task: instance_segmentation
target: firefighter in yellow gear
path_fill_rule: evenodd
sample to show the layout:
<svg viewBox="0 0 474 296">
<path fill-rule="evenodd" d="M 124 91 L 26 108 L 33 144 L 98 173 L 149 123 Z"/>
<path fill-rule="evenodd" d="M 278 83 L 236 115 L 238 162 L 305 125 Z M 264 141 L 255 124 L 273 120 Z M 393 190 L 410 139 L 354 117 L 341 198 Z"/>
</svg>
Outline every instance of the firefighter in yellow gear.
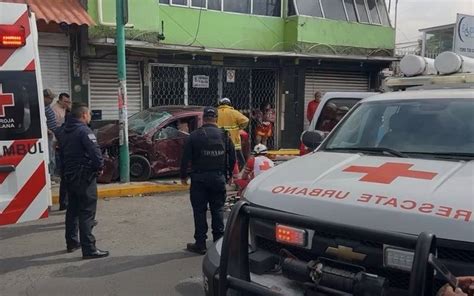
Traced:
<svg viewBox="0 0 474 296">
<path fill-rule="evenodd" d="M 240 134 L 240 130 L 244 129 L 248 126 L 249 122 L 249 118 L 233 108 L 230 99 L 224 98 L 219 101 L 218 112 L 218 127 L 222 128 L 228 131 L 231 139 L 234 144 L 240 169 L 245 165 L 245 159 L 242 152 L 242 148 Z"/>
</svg>

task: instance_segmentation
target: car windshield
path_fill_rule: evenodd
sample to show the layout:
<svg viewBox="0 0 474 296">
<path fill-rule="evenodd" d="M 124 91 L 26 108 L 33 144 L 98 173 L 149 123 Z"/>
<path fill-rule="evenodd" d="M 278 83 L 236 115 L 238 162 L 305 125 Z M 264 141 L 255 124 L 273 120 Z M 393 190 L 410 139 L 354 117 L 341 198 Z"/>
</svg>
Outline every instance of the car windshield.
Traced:
<svg viewBox="0 0 474 296">
<path fill-rule="evenodd" d="M 159 111 L 154 111 L 149 109 L 138 113 L 134 115 L 129 118 L 129 130 L 142 135 L 146 133 L 152 129 L 158 126 L 162 123 L 173 116 L 167 112 Z"/>
<path fill-rule="evenodd" d="M 474 100 L 464 99 L 420 99 L 416 100 L 401 100 L 368 102 L 358 105 L 330 137 L 322 149 L 328 151 L 356 151 L 372 153 L 385 153 L 393 156 L 404 157 L 426 157 L 462 159 L 472 159 L 474 155 Z"/>
</svg>

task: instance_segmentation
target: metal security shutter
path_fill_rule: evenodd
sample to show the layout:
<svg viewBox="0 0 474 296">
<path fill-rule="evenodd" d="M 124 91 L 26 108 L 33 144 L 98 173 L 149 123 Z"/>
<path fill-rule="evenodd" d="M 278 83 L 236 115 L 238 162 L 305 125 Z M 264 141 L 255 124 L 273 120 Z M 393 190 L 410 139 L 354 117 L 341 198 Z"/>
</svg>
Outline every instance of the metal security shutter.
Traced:
<svg viewBox="0 0 474 296">
<path fill-rule="evenodd" d="M 70 63 L 69 48 L 45 46 L 40 46 L 39 49 L 40 64 L 43 84 L 43 89 L 49 88 L 58 95 L 63 92 L 70 93 Z"/>
<path fill-rule="evenodd" d="M 305 78 L 305 130 L 309 124 L 306 119 L 306 111 L 308 103 L 314 98 L 314 93 L 318 90 L 322 92 L 323 94 L 327 92 L 337 92 L 354 91 L 363 92 L 369 90 L 369 77 L 367 73 L 361 72 L 333 71 L 325 71 L 313 69 L 308 69 L 307 68 Z"/>
<path fill-rule="evenodd" d="M 117 66 L 115 61 L 106 61 L 90 60 L 88 64 L 89 66 L 89 74 L 90 80 L 89 84 L 90 90 L 90 104 L 91 110 L 102 110 L 102 120 L 118 120 L 118 104 L 117 100 L 118 94 L 118 89 Z M 130 116 L 142 110 L 142 97 L 141 78 L 138 63 L 127 63 L 127 80 L 128 102 L 128 115 Z"/>
</svg>

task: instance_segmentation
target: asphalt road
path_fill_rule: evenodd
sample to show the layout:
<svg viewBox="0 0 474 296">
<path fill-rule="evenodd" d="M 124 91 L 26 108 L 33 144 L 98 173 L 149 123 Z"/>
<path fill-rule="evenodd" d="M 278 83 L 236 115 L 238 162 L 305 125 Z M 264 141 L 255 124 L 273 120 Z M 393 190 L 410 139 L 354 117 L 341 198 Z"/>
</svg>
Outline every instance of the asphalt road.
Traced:
<svg viewBox="0 0 474 296">
<path fill-rule="evenodd" d="M 186 243 L 192 241 L 193 229 L 192 211 L 189 202 L 188 193 L 174 193 L 146 197 L 99 200 L 97 218 L 99 224 L 94 230 L 99 248 L 111 251 L 111 256 L 103 259 L 89 260 L 82 260 L 80 251 L 70 254 L 65 252 L 64 231 L 64 212 L 53 212 L 48 219 L 0 228 L 0 295 L 162 295 L 203 295 L 202 287 L 201 267 L 202 257 L 184 251 Z"/>
</svg>

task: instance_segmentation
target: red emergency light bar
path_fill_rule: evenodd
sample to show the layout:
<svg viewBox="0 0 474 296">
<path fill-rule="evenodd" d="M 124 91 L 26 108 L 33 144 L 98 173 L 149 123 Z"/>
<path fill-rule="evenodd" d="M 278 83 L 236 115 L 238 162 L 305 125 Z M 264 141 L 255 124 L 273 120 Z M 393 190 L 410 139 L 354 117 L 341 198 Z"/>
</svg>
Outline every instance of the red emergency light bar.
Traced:
<svg viewBox="0 0 474 296">
<path fill-rule="evenodd" d="M 26 45 L 25 29 L 23 26 L 13 25 L 0 25 L 0 48 L 17 48 L 22 47 Z"/>
</svg>

